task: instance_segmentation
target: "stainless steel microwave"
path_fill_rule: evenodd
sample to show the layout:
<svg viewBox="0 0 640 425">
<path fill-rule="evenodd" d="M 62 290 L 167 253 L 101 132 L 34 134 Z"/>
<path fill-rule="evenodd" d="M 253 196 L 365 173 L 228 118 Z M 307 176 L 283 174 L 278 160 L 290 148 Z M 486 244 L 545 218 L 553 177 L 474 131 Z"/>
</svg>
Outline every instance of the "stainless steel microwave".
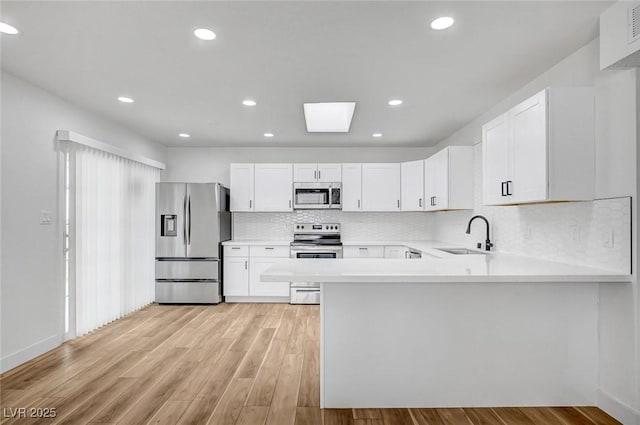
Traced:
<svg viewBox="0 0 640 425">
<path fill-rule="evenodd" d="M 293 189 L 294 209 L 341 209 L 341 183 L 294 183 Z"/>
</svg>

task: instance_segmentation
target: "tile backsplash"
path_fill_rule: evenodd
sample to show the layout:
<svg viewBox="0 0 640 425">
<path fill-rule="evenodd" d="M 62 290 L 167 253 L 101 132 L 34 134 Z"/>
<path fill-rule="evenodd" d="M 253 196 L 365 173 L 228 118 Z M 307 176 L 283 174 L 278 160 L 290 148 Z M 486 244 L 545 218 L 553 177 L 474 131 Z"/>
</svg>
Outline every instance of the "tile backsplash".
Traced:
<svg viewBox="0 0 640 425">
<path fill-rule="evenodd" d="M 233 213 L 233 238 L 240 240 L 291 240 L 293 236 L 293 224 L 301 222 L 336 222 L 342 225 L 342 237 L 344 241 L 385 241 L 436 240 L 449 242 L 454 246 L 475 247 L 477 242 L 485 242 L 485 226 L 483 221 L 475 221 L 470 235 L 465 234 L 467 222 L 474 214 L 483 214 L 491 223 L 491 239 L 497 252 L 521 255 L 630 273 L 631 265 L 631 197 L 598 200 L 591 202 L 574 202 L 492 207 L 482 205 L 481 143 L 474 148 L 474 210 L 450 211 L 431 213 L 414 212 L 398 213 L 364 213 L 318 210 L 297 211 L 289 213 Z"/>
<path fill-rule="evenodd" d="M 304 210 L 288 213 L 233 213 L 233 238 L 239 240 L 292 240 L 294 223 L 340 223 L 343 241 L 378 241 L 427 240 L 432 239 L 430 221 L 428 215 L 420 212 L 410 213 L 365 213 L 318 210 Z"/>
</svg>

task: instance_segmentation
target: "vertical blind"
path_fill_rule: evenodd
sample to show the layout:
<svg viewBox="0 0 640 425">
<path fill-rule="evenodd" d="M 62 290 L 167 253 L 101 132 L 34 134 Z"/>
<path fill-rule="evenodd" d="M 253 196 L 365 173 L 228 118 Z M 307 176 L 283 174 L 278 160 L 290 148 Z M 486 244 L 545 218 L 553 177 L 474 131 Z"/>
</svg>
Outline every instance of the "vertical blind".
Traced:
<svg viewBox="0 0 640 425">
<path fill-rule="evenodd" d="M 75 335 L 80 336 L 146 305 L 154 301 L 154 231 L 155 183 L 159 181 L 160 171 L 153 167 L 93 148 L 74 143 L 67 143 L 71 165 L 75 171 L 72 189 L 75 200 L 74 250 L 75 286 Z"/>
</svg>

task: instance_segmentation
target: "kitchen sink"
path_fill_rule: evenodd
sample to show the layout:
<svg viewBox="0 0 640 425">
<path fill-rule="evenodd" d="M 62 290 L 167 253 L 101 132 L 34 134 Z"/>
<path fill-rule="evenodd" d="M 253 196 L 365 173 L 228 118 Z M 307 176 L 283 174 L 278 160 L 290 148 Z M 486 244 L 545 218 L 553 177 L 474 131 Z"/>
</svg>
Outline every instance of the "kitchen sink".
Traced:
<svg viewBox="0 0 640 425">
<path fill-rule="evenodd" d="M 435 248 L 438 250 L 448 253 L 456 255 L 487 255 L 490 253 L 488 252 L 487 252 L 472 250 L 465 248 Z"/>
</svg>

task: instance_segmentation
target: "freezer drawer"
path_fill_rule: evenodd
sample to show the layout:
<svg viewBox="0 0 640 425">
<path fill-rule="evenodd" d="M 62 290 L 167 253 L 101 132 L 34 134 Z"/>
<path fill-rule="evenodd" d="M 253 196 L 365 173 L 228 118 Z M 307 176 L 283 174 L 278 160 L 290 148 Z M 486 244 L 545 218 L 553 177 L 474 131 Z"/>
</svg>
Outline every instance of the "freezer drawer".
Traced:
<svg viewBox="0 0 640 425">
<path fill-rule="evenodd" d="M 156 282 L 156 302 L 161 304 L 164 303 L 186 303 L 209 304 L 216 304 L 221 302 L 220 282 L 195 282 L 185 281 L 183 282 Z"/>
<path fill-rule="evenodd" d="M 215 260 L 156 260 L 156 279 L 170 279 L 193 280 L 202 279 L 219 280 L 219 261 Z"/>
<path fill-rule="evenodd" d="M 290 304 L 320 304 L 320 287 L 293 287 L 293 285 L 290 289 Z"/>
</svg>

